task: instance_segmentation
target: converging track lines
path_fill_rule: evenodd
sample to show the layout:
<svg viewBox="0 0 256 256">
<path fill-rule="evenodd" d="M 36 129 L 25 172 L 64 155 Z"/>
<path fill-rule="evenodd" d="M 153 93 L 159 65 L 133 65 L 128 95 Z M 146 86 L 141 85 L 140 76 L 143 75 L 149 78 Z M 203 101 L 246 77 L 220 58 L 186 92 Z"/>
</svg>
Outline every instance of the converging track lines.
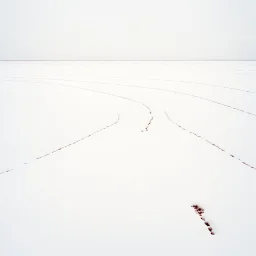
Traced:
<svg viewBox="0 0 256 256">
<path fill-rule="evenodd" d="M 190 97 L 201 100 L 209 102 L 215 104 L 246 114 L 256 117 L 256 114 L 230 105 L 213 100 L 200 96 L 188 93 L 171 90 L 162 88 L 143 86 L 135 85 L 125 84 L 105 82 L 98 82 L 87 80 L 80 80 L 82 81 L 77 80 L 59 79 L 43 78 L 46 80 L 56 80 L 70 82 L 76 82 L 87 83 L 98 84 L 115 85 L 125 87 L 129 87 L 133 88 L 151 90 L 162 91 L 179 95 L 184 96 Z M 9 80 L 12 81 L 17 81 L 15 80 Z M 10 81 L 8 80 L 3 80 L 6 81 Z M 84 87 L 80 87 L 78 88 L 82 88 Z"/>
<path fill-rule="evenodd" d="M 196 84 L 210 87 L 214 87 L 222 89 L 226 89 L 236 91 L 245 93 L 256 94 L 256 92 L 254 91 L 246 90 L 238 88 L 228 86 L 224 86 L 208 83 L 199 82 L 193 81 L 184 80 L 168 79 L 154 78 L 146 77 L 148 78 L 130 77 L 110 77 L 110 79 L 123 79 L 140 80 L 138 79 L 153 81 L 173 82 L 191 84 Z M 56 80 L 69 81 L 73 81 L 75 80 L 65 79 L 49 78 L 49 80 Z M 75 81 L 78 82 L 89 82 L 84 80 L 85 81 Z M 17 77 L 20 78 L 24 78 L 22 77 Z"/>
<path fill-rule="evenodd" d="M 179 124 L 172 120 L 167 113 L 166 111 L 165 113 L 166 115 L 169 121 L 170 121 L 175 125 L 186 132 L 191 134 L 204 141 L 213 146 L 219 150 L 223 152 L 225 152 L 231 157 L 235 159 L 244 165 L 245 165 L 250 168 L 256 170 L 256 167 L 253 166 L 240 159 L 240 158 L 235 156 L 235 155 L 228 152 L 224 149 L 215 144 L 201 136 L 183 127 Z"/>
<path fill-rule="evenodd" d="M 106 92 L 99 91 L 86 88 L 72 85 L 58 83 L 54 83 L 54 85 L 60 85 L 58 86 L 68 87 L 81 90 L 89 91 L 95 93 L 97 93 L 114 97 L 126 100 L 139 104 L 148 110 L 149 114 L 151 117 L 149 122 L 145 128 L 141 131 L 148 131 L 148 128 L 151 123 L 153 119 L 152 111 L 151 111 L 150 107 L 145 104 L 142 102 L 126 97 L 110 93 Z M 49 84 L 49 82 L 34 81 L 22 80 L 13 80 L 9 79 L 3 81 L 12 82 L 23 82 L 34 83 L 45 84 Z"/>
<path fill-rule="evenodd" d="M 118 113 L 118 117 L 116 121 L 94 132 L 79 139 L 72 142 L 71 143 L 61 147 L 46 154 L 35 158 L 34 160 L 38 160 L 44 158 L 53 154 L 59 152 L 59 151 L 72 146 L 84 140 L 85 139 L 90 137 L 98 133 L 115 125 L 119 122 L 120 118 L 120 116 Z M 1 172 L 0 171 L 0 175 L 5 174 L 9 172 L 16 170 L 14 169 L 8 169 L 8 170 Z M 24 165 L 28 164 L 29 163 L 25 162 Z"/>
</svg>

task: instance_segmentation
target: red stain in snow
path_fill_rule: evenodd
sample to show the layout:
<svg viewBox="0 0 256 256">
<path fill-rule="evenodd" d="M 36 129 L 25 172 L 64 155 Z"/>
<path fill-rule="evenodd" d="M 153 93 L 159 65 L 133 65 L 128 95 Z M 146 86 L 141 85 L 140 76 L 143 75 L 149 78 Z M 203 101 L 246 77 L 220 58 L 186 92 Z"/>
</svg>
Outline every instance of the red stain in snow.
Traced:
<svg viewBox="0 0 256 256">
<path fill-rule="evenodd" d="M 213 228 L 211 227 L 209 222 L 204 220 L 206 219 L 203 217 L 202 218 L 202 214 L 204 214 L 204 210 L 203 208 L 198 206 L 199 205 L 193 205 L 190 207 L 193 207 L 195 211 L 201 218 L 201 220 L 203 220 L 205 225 L 207 226 L 209 231 L 210 231 L 211 235 L 215 235 L 214 231 L 213 233 Z"/>
</svg>

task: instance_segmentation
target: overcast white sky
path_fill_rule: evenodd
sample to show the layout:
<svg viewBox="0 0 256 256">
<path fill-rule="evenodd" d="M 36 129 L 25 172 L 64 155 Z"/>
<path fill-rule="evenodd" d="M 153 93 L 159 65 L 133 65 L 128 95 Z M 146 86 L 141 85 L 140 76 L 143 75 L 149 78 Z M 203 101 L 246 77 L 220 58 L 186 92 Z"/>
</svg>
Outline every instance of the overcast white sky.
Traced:
<svg viewBox="0 0 256 256">
<path fill-rule="evenodd" d="M 43 1 L 35 0 L 1 0 L 0 11 L 0 60 L 23 59 L 64 59 L 73 60 L 82 59 L 87 60 L 139 59 L 156 60 L 175 59 L 256 59 L 256 35 L 255 30 L 256 18 L 255 14 L 256 4 L 255 0 L 160 0 L 156 1 L 148 0 L 131 0 L 127 1 L 111 0 L 47 0 Z"/>
</svg>

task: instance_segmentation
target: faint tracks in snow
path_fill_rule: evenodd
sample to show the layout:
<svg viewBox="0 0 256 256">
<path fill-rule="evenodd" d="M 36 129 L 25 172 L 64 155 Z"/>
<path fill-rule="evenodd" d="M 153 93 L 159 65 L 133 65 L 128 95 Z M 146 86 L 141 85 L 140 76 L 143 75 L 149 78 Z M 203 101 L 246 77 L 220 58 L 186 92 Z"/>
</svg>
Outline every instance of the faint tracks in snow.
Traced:
<svg viewBox="0 0 256 256">
<path fill-rule="evenodd" d="M 194 81 L 182 80 L 170 79 L 152 78 L 148 78 L 130 77 L 110 77 L 107 79 L 122 79 L 141 80 L 157 81 L 162 82 L 172 82 L 189 84 L 193 84 L 202 85 L 208 87 L 215 87 L 215 88 L 231 90 L 244 93 L 256 94 L 256 91 L 254 91 L 246 90 L 234 87 L 217 85 L 215 84 L 199 82 Z M 51 80 L 56 80 L 79 82 L 85 82 L 98 83 L 95 81 L 90 81 L 82 80 L 84 81 L 66 79 L 50 78 L 48 79 Z M 22 78 L 21 76 L 20 78 Z M 102 83 L 104 83 L 103 81 Z M 113 84 L 112 82 L 111 84 Z"/>
<path fill-rule="evenodd" d="M 222 89 L 234 90 L 235 91 L 247 93 L 256 94 L 256 92 L 254 91 L 246 90 L 234 87 L 224 86 L 208 83 L 198 82 L 194 81 L 182 80 L 169 79 L 153 78 L 137 78 L 133 77 L 128 79 L 136 79 L 134 80 L 142 79 L 155 81 L 172 82 L 182 83 L 191 84 L 196 84 L 205 86 L 210 87 L 214 87 Z M 116 79 L 126 79 L 121 77 L 119 78 Z"/>
<path fill-rule="evenodd" d="M 144 131 L 148 131 L 148 129 L 151 124 L 153 120 L 153 118 L 152 116 L 148 123 L 145 129 L 141 131 L 143 132 Z"/>
<path fill-rule="evenodd" d="M 256 170 L 256 167 L 253 166 L 240 159 L 239 157 L 235 156 L 235 155 L 228 152 L 224 149 L 220 147 L 214 143 L 199 135 L 183 127 L 179 124 L 172 120 L 167 113 L 166 111 L 165 113 L 169 121 L 171 122 L 179 128 L 186 132 L 191 134 L 204 141 L 213 146 L 219 150 L 226 153 L 231 157 L 235 159 L 244 165 L 252 169 Z"/>
<path fill-rule="evenodd" d="M 64 87 L 68 87 L 76 89 L 83 90 L 91 92 L 105 95 L 110 96 L 121 99 L 133 102 L 142 106 L 148 110 L 150 117 L 149 123 L 146 126 L 142 131 L 148 131 L 149 126 L 150 126 L 153 119 L 153 115 L 151 110 L 149 106 L 148 106 L 142 102 L 126 97 L 119 95 L 114 94 L 112 93 L 104 92 L 96 90 L 88 89 L 88 88 L 71 85 L 59 83 L 54 83 L 54 85 L 62 86 Z M 11 82 L 21 82 L 34 83 L 45 84 L 49 84 L 49 82 L 35 81 L 23 80 L 19 80 L 5 79 L 2 81 Z M 46 78 L 45 80 L 47 80 Z M 50 80 L 49 78 L 48 80 Z"/>
<path fill-rule="evenodd" d="M 118 117 L 116 121 L 94 132 L 79 139 L 72 142 L 57 149 L 40 156 L 35 158 L 34 160 L 39 160 L 43 158 L 47 157 L 58 152 L 60 152 L 59 151 L 72 146 L 92 136 L 97 134 L 98 133 L 103 131 L 115 125 L 119 122 L 120 118 L 120 116 L 118 113 Z M 16 170 L 14 169 L 8 169 L 8 170 L 1 172 L 0 175 L 5 174 L 9 172 Z M 26 162 L 22 164 L 24 165 L 29 164 Z"/>
<path fill-rule="evenodd" d="M 139 89 L 154 90 L 160 91 L 169 92 L 180 95 L 187 96 L 206 101 L 223 106 L 249 115 L 256 116 L 256 114 L 237 108 L 229 105 L 212 100 L 199 96 L 186 93 L 179 92 L 161 88 L 150 87 L 130 85 L 126 84 L 122 84 L 103 82 L 99 82 L 84 80 L 80 81 L 74 80 L 57 79 L 53 79 L 43 78 L 46 80 L 53 80 L 73 82 L 83 82 L 97 84 L 117 85 L 119 86 L 135 88 Z M 56 85 L 78 89 L 107 95 L 127 100 L 137 103 L 143 106 L 148 110 L 151 117 L 146 127 L 141 131 L 148 131 L 149 126 L 150 126 L 153 119 L 153 116 L 150 108 L 142 102 L 131 99 L 123 96 L 117 95 L 110 93 L 99 91 L 77 86 L 64 84 L 60 83 L 53 83 Z M 181 129 L 203 140 L 214 147 L 223 152 L 225 152 L 231 157 L 237 160 L 244 165 L 248 167 L 256 170 L 256 167 L 253 166 L 245 162 L 238 157 L 228 152 L 222 148 L 197 134 L 192 132 L 181 126 L 169 118 L 168 114 L 165 112 L 166 115 L 168 119 Z M 23 81 L 17 80 L 12 80 L 8 79 L 10 80 L 5 80 L 3 81 L 19 82 L 40 83 L 46 84 L 49 82 L 21 80 Z M 20 79 L 20 77 L 16 78 Z"/>
<path fill-rule="evenodd" d="M 76 80 L 62 79 L 46 78 L 42 78 L 46 80 L 61 81 L 72 82 L 89 83 L 93 84 L 114 85 L 124 87 L 128 87 L 138 89 L 161 91 L 179 95 L 181 96 L 185 96 L 201 100 L 215 104 L 219 105 L 223 107 L 231 109 L 242 113 L 247 114 L 251 116 L 256 117 L 256 114 L 230 105 L 213 100 L 200 96 L 188 93 L 172 90 L 161 88 L 144 86 L 136 85 L 125 84 L 105 82 L 99 82 L 87 80 Z M 20 79 L 20 77 L 16 77 L 19 79 Z M 38 79 L 42 79 L 40 78 L 35 78 Z"/>
</svg>

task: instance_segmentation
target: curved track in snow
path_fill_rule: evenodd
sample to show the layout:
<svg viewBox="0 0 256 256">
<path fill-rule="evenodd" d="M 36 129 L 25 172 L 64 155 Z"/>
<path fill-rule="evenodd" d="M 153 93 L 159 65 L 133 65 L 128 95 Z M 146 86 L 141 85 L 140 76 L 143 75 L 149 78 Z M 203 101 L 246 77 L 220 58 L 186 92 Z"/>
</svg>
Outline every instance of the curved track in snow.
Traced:
<svg viewBox="0 0 256 256">
<path fill-rule="evenodd" d="M 97 93 L 101 94 L 118 98 L 136 103 L 142 106 L 148 110 L 150 117 L 149 121 L 145 128 L 141 131 L 148 131 L 148 129 L 153 119 L 152 111 L 151 111 L 150 107 L 145 104 L 142 102 L 126 97 L 119 95 L 114 94 L 112 93 L 104 92 L 96 90 L 88 89 L 88 88 L 71 85 L 59 83 L 58 84 L 54 83 L 53 85 L 63 86 L 64 87 L 68 87 L 76 89 L 83 90 L 95 93 Z M 32 81 L 26 80 L 16 80 L 6 79 L 2 81 L 11 82 L 19 82 L 34 83 L 45 84 L 49 84 L 49 82 Z"/>
<path fill-rule="evenodd" d="M 137 79 L 153 81 L 168 82 L 172 82 L 189 84 L 193 84 L 202 85 L 208 87 L 214 87 L 220 89 L 224 89 L 231 90 L 244 93 L 256 94 L 256 91 L 252 91 L 234 87 L 218 85 L 216 84 L 207 83 L 194 81 L 184 80 L 170 79 L 152 78 L 148 78 L 130 77 L 108 77 L 108 79 L 124 79 L 139 80 Z M 81 81 L 77 80 L 78 81 L 67 79 L 49 78 L 46 79 L 53 80 L 58 80 L 74 82 L 90 82 L 85 80 Z M 16 78 L 21 78 L 23 79 L 25 77 L 18 77 Z M 42 78 L 37 78 L 40 79 Z"/>
<path fill-rule="evenodd" d="M 182 80 L 170 79 L 152 78 L 140 78 L 132 77 L 128 79 L 136 80 L 140 79 L 147 80 L 155 81 L 172 82 L 182 83 L 191 84 L 203 85 L 203 86 L 219 88 L 220 89 L 224 89 L 236 91 L 245 93 L 256 94 L 256 92 L 254 91 L 246 90 L 234 87 L 227 86 L 223 86 L 209 83 L 198 82 L 194 81 Z M 128 78 L 118 77 L 114 77 L 117 79 L 126 79 Z"/>
<path fill-rule="evenodd" d="M 161 88 L 144 86 L 135 85 L 125 84 L 116 83 L 104 82 L 98 82 L 87 80 L 80 80 L 82 81 L 77 80 L 59 79 L 55 79 L 43 78 L 46 80 L 51 80 L 71 82 L 76 82 L 98 84 L 115 85 L 119 86 L 126 87 L 141 89 L 151 90 L 162 91 L 175 94 L 182 96 L 185 96 L 201 100 L 205 101 L 222 106 L 223 107 L 231 109 L 242 113 L 247 114 L 251 116 L 256 117 L 256 114 L 230 105 L 213 100 L 200 96 L 188 93 L 180 92 L 178 91 Z M 77 87 L 81 89 L 84 87 Z M 41 79 L 39 78 L 33 78 L 36 79 Z M 6 81 L 10 81 L 8 80 L 3 80 Z M 72 85 L 69 86 L 72 87 Z"/>
<path fill-rule="evenodd" d="M 235 155 L 228 152 L 224 149 L 220 147 L 214 143 L 199 135 L 185 128 L 171 119 L 167 113 L 168 112 L 165 112 L 166 116 L 167 116 L 168 120 L 181 129 L 191 134 L 204 141 L 213 146 L 219 150 L 223 152 L 225 152 L 231 157 L 234 159 L 235 159 L 244 165 L 252 169 L 256 170 L 256 167 L 253 166 L 240 159 L 239 157 L 235 156 Z"/>
</svg>

